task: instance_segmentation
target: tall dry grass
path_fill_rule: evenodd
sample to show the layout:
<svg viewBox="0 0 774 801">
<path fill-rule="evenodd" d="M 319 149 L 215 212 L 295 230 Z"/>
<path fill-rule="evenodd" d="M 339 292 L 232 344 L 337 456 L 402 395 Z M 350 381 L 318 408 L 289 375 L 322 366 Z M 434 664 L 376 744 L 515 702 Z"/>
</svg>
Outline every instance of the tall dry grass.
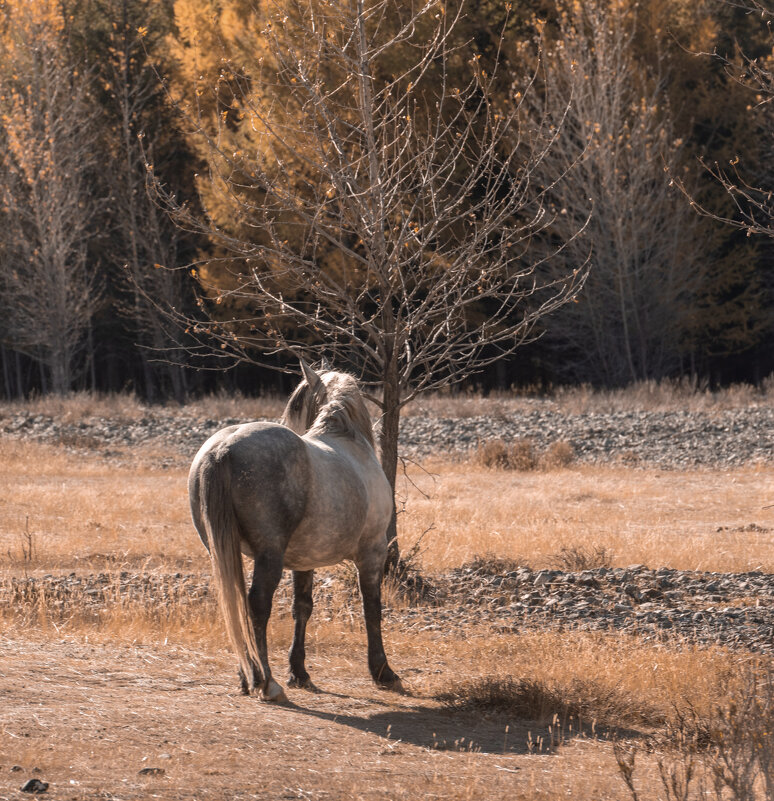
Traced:
<svg viewBox="0 0 774 801">
<path fill-rule="evenodd" d="M 758 386 L 741 383 L 711 391 L 706 383 L 684 379 L 639 382 L 619 389 L 600 389 L 587 385 L 501 390 L 484 394 L 479 391 L 448 391 L 424 395 L 403 407 L 404 416 L 427 416 L 460 418 L 476 416 L 496 417 L 543 408 L 569 414 L 641 411 L 687 411 L 704 412 L 774 405 L 774 376 L 769 376 Z M 97 417 L 129 422 L 153 414 L 172 412 L 200 419 L 233 419 L 280 418 L 288 398 L 271 393 L 251 398 L 240 393 L 218 392 L 199 398 L 181 406 L 171 402 L 164 406 L 148 405 L 132 393 L 104 393 L 84 391 L 64 396 L 45 395 L 23 400 L 0 402 L 0 416 L 24 412 L 55 417 L 68 422 Z"/>
<path fill-rule="evenodd" d="M 398 529 L 405 548 L 422 536 L 422 562 L 429 571 L 456 567 L 486 553 L 536 568 L 560 566 L 563 551 L 604 552 L 613 566 L 636 564 L 711 571 L 774 570 L 774 508 L 763 508 L 774 502 L 774 468 L 760 465 L 723 470 L 687 470 L 679 472 L 618 466 L 579 466 L 527 472 L 493 471 L 475 464 L 430 462 L 421 467 L 410 466 L 397 485 L 401 506 Z"/>
<path fill-rule="evenodd" d="M 714 571 L 774 570 L 774 508 L 765 508 L 773 502 L 774 467 L 760 465 L 721 470 L 690 470 L 675 472 L 619 466 L 577 466 L 526 472 L 494 471 L 474 464 L 430 462 L 423 467 L 410 466 L 398 482 L 399 537 L 406 552 L 419 540 L 420 566 L 427 573 L 456 567 L 485 554 L 534 567 L 556 566 L 568 552 L 603 552 L 613 566 L 639 564 Z M 2 440 L 0 444 L 0 481 L 5 489 L 0 507 L 0 564 L 5 571 L 57 571 L 133 567 L 205 570 L 208 558 L 189 520 L 185 468 L 159 469 L 153 454 L 138 450 L 134 462 L 109 462 L 36 443 Z"/>
<path fill-rule="evenodd" d="M 94 456 L 74 455 L 54 446 L 7 439 L 0 441 L 0 483 L 4 488 L 0 512 L 0 565 L 6 569 L 33 571 L 97 570 L 109 565 L 113 567 L 162 564 L 173 569 L 186 565 L 206 566 L 205 554 L 192 529 L 188 509 L 185 471 L 157 468 L 152 454 L 137 458 L 134 463 L 114 464 Z M 25 557 L 32 546 L 32 557 Z"/>
<path fill-rule="evenodd" d="M 51 395 L 35 396 L 29 399 L 0 402 L 0 415 L 7 416 L 20 413 L 50 416 L 65 422 L 76 422 L 91 418 L 102 418 L 122 422 L 136 421 L 144 417 L 168 413 L 200 419 L 255 419 L 262 418 L 275 419 L 281 416 L 287 399 L 270 393 L 249 398 L 241 393 L 215 393 L 198 398 L 183 405 L 179 405 L 171 401 L 164 405 L 147 404 L 132 393 L 106 393 L 83 391 L 63 396 Z"/>
<path fill-rule="evenodd" d="M 606 389 L 595 388 L 587 384 L 544 388 L 530 388 L 491 392 L 485 395 L 477 391 L 436 393 L 421 397 L 406 406 L 404 414 L 443 417 L 500 416 L 542 408 L 569 414 L 644 411 L 674 411 L 705 412 L 773 405 L 774 401 L 774 376 L 769 376 L 758 386 L 742 384 L 711 390 L 706 383 L 687 379 L 667 379 L 638 382 L 622 388 Z"/>
</svg>

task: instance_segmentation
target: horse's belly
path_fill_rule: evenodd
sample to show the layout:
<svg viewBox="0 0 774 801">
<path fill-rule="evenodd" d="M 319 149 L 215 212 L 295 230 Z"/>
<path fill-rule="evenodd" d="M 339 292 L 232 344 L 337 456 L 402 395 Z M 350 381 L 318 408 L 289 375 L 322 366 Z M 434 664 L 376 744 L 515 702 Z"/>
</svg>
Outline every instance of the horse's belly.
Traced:
<svg viewBox="0 0 774 801">
<path fill-rule="evenodd" d="M 355 554 L 355 545 L 358 538 L 351 535 L 321 538 L 313 535 L 306 536 L 296 533 L 292 538 L 285 552 L 284 564 L 285 568 L 295 570 L 309 570 L 337 564 L 347 559 L 353 558 Z"/>
</svg>

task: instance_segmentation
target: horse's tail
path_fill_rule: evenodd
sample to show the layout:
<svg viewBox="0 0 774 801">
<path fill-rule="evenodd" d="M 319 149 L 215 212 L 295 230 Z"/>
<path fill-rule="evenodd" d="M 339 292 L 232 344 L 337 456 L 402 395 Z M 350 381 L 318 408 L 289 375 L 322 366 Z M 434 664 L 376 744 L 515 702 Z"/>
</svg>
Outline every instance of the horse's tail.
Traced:
<svg viewBox="0 0 774 801">
<path fill-rule="evenodd" d="M 231 476 L 227 458 L 216 458 L 211 455 L 202 464 L 200 475 L 200 510 L 208 541 L 220 606 L 228 636 L 239 659 L 245 678 L 249 682 L 253 675 L 249 657 L 257 664 L 261 663 L 247 601 L 240 543 L 240 529 L 234 510 L 230 492 Z"/>
</svg>

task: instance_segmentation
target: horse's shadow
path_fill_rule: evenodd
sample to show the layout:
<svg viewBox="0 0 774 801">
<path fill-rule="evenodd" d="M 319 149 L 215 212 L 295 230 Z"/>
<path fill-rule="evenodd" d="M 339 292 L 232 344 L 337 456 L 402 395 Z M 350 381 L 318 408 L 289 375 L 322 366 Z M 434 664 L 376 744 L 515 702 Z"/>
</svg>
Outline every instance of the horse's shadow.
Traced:
<svg viewBox="0 0 774 801">
<path fill-rule="evenodd" d="M 382 737 L 393 747 L 402 742 L 429 749 L 495 754 L 524 754 L 534 752 L 548 753 L 553 750 L 546 724 L 510 720 L 504 715 L 483 715 L 479 712 L 465 710 L 461 711 L 430 708 L 423 706 L 393 709 L 365 716 L 345 712 L 333 713 L 302 706 L 295 702 L 289 702 L 286 708 L 295 713 L 328 721 Z"/>
</svg>

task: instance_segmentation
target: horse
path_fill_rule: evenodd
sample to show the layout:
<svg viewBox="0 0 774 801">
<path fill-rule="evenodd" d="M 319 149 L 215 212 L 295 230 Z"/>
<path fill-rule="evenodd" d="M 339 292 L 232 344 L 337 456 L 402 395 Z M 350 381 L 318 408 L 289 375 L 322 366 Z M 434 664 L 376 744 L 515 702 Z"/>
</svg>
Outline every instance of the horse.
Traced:
<svg viewBox="0 0 774 801">
<path fill-rule="evenodd" d="M 193 523 L 210 556 L 226 631 L 238 658 L 241 693 L 259 690 L 264 701 L 287 702 L 285 692 L 273 678 L 268 659 L 266 632 L 274 594 L 285 568 L 293 572 L 293 603 L 294 633 L 289 655 L 289 686 L 314 689 L 305 666 L 305 632 L 313 607 L 313 570 L 352 559 L 357 569 L 367 635 L 368 665 L 373 681 L 382 688 L 401 691 L 401 681 L 388 664 L 381 633 L 381 586 L 387 550 L 386 532 L 394 507 L 391 487 L 376 457 L 371 421 L 356 380 L 349 374 L 328 370 L 317 372 L 301 361 L 303 378 L 290 397 L 279 423 L 255 422 L 225 427 L 208 439 L 194 458 L 187 481 Z M 246 594 L 242 554 L 255 561 L 250 588 Z"/>
</svg>

